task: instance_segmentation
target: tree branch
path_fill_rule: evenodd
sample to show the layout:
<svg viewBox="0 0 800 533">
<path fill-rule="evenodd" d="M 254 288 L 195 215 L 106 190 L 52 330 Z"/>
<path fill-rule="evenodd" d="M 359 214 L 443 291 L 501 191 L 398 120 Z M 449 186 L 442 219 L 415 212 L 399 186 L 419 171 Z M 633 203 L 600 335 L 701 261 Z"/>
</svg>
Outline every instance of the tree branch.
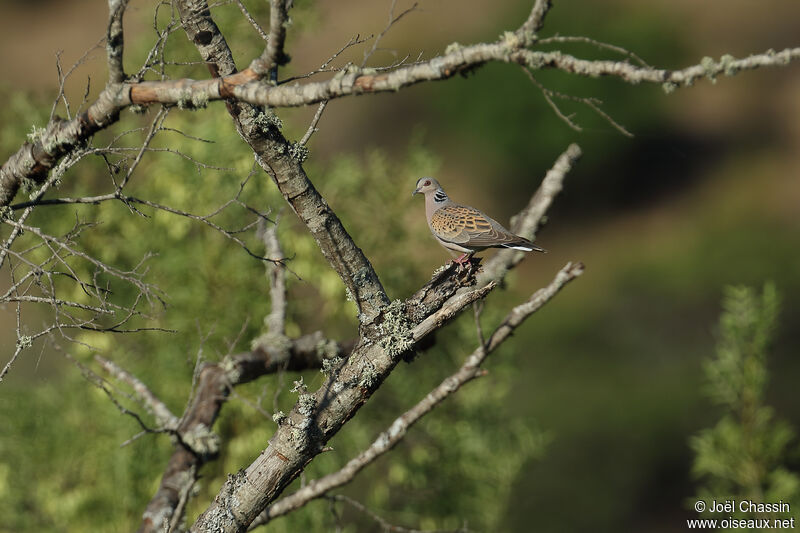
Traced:
<svg viewBox="0 0 800 533">
<path fill-rule="evenodd" d="M 315 393 L 302 393 L 292 412 L 282 419 L 278 429 L 258 458 L 245 469 L 228 479 L 209 508 L 199 517 L 191 531 L 244 531 L 266 507 L 304 468 L 324 447 L 327 442 L 359 409 L 390 373 L 399 360 L 409 355 L 417 343 L 472 303 L 489 292 L 494 285 L 493 280 L 484 280 L 478 289 L 468 291 L 453 298 L 459 290 L 477 283 L 474 270 L 460 273 L 453 264 L 436 273 L 428 283 L 404 302 L 396 301 L 384 308 L 371 320 L 362 323 L 359 342 L 347 360 L 331 362 L 328 368 L 329 377 Z M 580 151 L 574 144 L 559 159 L 526 209 L 521 213 L 525 223 L 539 220 L 560 188 L 561 181 Z M 496 272 L 498 282 L 515 263 L 507 258 L 504 270 Z"/>
<path fill-rule="evenodd" d="M 286 36 L 286 28 L 289 22 L 288 11 L 292 6 L 292 0 L 270 0 L 270 33 L 266 48 L 260 57 L 251 63 L 250 67 L 260 78 L 269 73 L 271 82 L 277 82 L 277 77 L 278 67 L 287 64 L 291 58 L 284 51 L 284 47 Z"/>
<path fill-rule="evenodd" d="M 351 460 L 340 470 L 308 483 L 291 495 L 283 498 L 270 505 L 252 525 L 263 525 L 275 518 L 296 510 L 314 499 L 322 497 L 331 490 L 348 483 L 364 468 L 391 449 L 404 438 L 411 426 L 436 407 L 465 384 L 480 375 L 479 367 L 485 360 L 524 320 L 543 306 L 569 282 L 583 273 L 583 265 L 579 263 L 568 263 L 557 274 L 549 285 L 533 294 L 526 302 L 515 307 L 504 319 L 488 340 L 485 347 L 479 346 L 466 360 L 459 370 L 444 380 L 418 403 L 395 420 L 388 429 L 381 433 L 369 447 Z M 472 293 L 480 292 L 475 289 Z"/>
<path fill-rule="evenodd" d="M 415 347 L 415 337 L 411 303 L 398 301 L 382 309 L 369 324 L 362 325 L 361 338 L 350 356 L 345 360 L 333 360 L 326 369 L 329 377 L 315 393 L 302 393 L 291 413 L 280 419 L 279 426 L 266 448 L 251 465 L 228 479 L 211 505 L 199 518 L 192 531 L 244 531 L 252 521 L 282 489 L 298 476 L 307 463 L 323 450 L 324 446 L 370 397 L 400 360 Z M 474 283 L 474 272 L 459 274 L 452 265 L 442 274 L 437 274 L 427 292 L 425 299 L 429 314 L 446 307 L 451 317 L 487 291 L 474 291 L 473 297 L 463 297 L 451 306 L 444 306 L 460 287 Z"/>
<path fill-rule="evenodd" d="M 101 366 L 105 370 L 117 379 L 130 385 L 143 404 L 154 416 L 162 428 L 170 430 L 176 430 L 179 424 L 179 420 L 169 409 L 143 382 L 111 361 L 96 354 L 95 359 Z"/>
<path fill-rule="evenodd" d="M 706 57 L 698 64 L 678 70 L 659 69 L 635 65 L 622 61 L 580 59 L 561 52 L 542 52 L 520 48 L 526 43 L 513 32 L 507 32 L 500 41 L 461 47 L 455 44 L 447 48 L 449 52 L 428 61 L 402 67 L 387 73 L 375 73 L 371 70 L 350 65 L 329 80 L 298 85 L 273 85 L 259 81 L 256 73 L 249 68 L 226 78 L 197 81 L 188 79 L 162 82 L 143 82 L 130 86 L 130 100 L 137 104 L 167 103 L 176 104 L 182 101 L 207 101 L 231 98 L 256 105 L 275 107 L 297 107 L 348 96 L 385 92 L 393 92 L 422 82 L 444 80 L 490 61 L 514 63 L 536 70 L 554 69 L 586 77 L 612 76 L 633 84 L 644 82 L 664 84 L 668 91 L 689 86 L 699 79 L 706 78 L 712 80 L 721 75 L 731 76 L 741 71 L 771 66 L 784 66 L 800 58 L 800 48 L 788 48 L 779 52 L 769 51 L 739 59 L 726 55 L 717 61 Z"/>
<path fill-rule="evenodd" d="M 8 205 L 18 188 L 21 180 L 26 178 L 41 182 L 56 162 L 74 147 L 90 138 L 92 134 L 116 121 L 120 110 L 131 104 L 145 105 L 154 103 L 173 104 L 193 108 L 214 100 L 228 100 L 229 110 L 234 108 L 231 99 L 256 105 L 275 107 L 302 106 L 346 96 L 395 91 L 423 81 L 443 80 L 491 61 L 515 63 L 535 70 L 549 68 L 588 77 L 613 76 L 633 84 L 644 82 L 663 84 L 666 91 L 688 86 L 703 77 L 713 80 L 720 75 L 732 75 L 741 71 L 770 66 L 782 66 L 800 58 L 800 48 L 788 48 L 779 52 L 769 51 L 740 59 L 725 55 L 717 61 L 706 57 L 698 64 L 679 70 L 669 70 L 633 65 L 623 61 L 584 60 L 559 52 L 543 52 L 526 49 L 536 41 L 524 28 L 539 28 L 549 2 L 537 0 L 530 16 L 518 31 L 505 33 L 498 41 L 467 46 L 452 45 L 441 55 L 427 61 L 401 67 L 389 72 L 379 72 L 350 65 L 327 81 L 278 85 L 260 80 L 262 75 L 250 68 L 237 72 L 228 46 L 209 14 L 206 1 L 184 0 L 179 7 L 184 28 L 208 65 L 213 78 L 200 81 L 188 79 L 119 84 L 110 83 L 89 110 L 70 121 L 52 120 L 38 141 L 24 145 L 0 167 L 0 206 Z M 281 137 L 275 141 L 275 149 L 292 150 L 292 146 Z M 262 154 L 267 167 L 273 166 Z"/>
<path fill-rule="evenodd" d="M 580 147 L 573 143 L 558 157 L 552 168 L 548 171 L 537 190 L 530 200 L 526 207 L 511 219 L 511 230 L 515 233 L 526 238 L 533 240 L 543 218 L 555 198 L 562 190 L 565 177 L 571 170 L 582 154 Z M 478 275 L 478 286 L 502 279 L 508 270 L 516 266 L 525 256 L 524 252 L 509 249 L 499 251 L 485 263 L 483 270 Z"/>
<path fill-rule="evenodd" d="M 326 259 L 342 280 L 358 306 L 360 318 L 364 321 L 374 317 L 378 310 L 390 302 L 372 266 L 347 232 L 339 219 L 312 184 L 301 165 L 306 153 L 302 146 L 290 143 L 280 132 L 269 112 L 243 103 L 229 102 L 228 107 L 238 132 L 254 151 L 257 162 L 273 179 L 284 197 L 315 239 Z M 183 0 L 177 3 L 183 21 L 186 16 L 192 23 L 183 23 L 189 37 L 194 42 L 207 40 L 216 44 L 212 46 L 198 46 L 198 50 L 212 72 L 235 75 L 236 69 L 232 56 L 224 38 L 215 36 L 220 32 L 208 12 L 205 1 Z"/>
<path fill-rule="evenodd" d="M 273 261 L 265 263 L 270 287 L 270 311 L 263 321 L 270 335 L 285 336 L 285 326 L 287 305 L 286 270 L 282 262 L 284 257 L 277 234 L 277 219 L 275 223 L 268 226 L 262 221 L 260 231 L 266 250 L 266 254 Z"/>
<path fill-rule="evenodd" d="M 532 40 L 534 39 L 533 35 L 540 31 L 544 23 L 544 19 L 552 5 L 550 0 L 536 0 L 528 18 L 518 31 L 518 33 L 527 38 Z"/>
<path fill-rule="evenodd" d="M 218 439 L 211 431 L 215 420 L 233 387 L 252 381 L 261 376 L 283 369 L 294 371 L 320 368 L 325 358 L 345 356 L 352 348 L 352 344 L 341 344 L 325 339 L 320 331 L 291 341 L 289 347 L 259 345 L 255 350 L 226 357 L 219 363 L 206 365 L 199 371 L 195 395 L 174 430 L 180 437 L 167 464 L 158 489 L 144 511 L 139 533 L 162 533 L 164 525 L 170 523 L 185 493 L 196 481 L 200 468 L 218 454 Z"/>
<path fill-rule="evenodd" d="M 123 15 L 127 6 L 128 0 L 108 0 L 109 8 L 109 22 L 106 40 L 106 46 L 108 62 L 109 78 L 109 82 L 114 83 L 122 83 L 126 78 L 123 67 Z"/>
</svg>

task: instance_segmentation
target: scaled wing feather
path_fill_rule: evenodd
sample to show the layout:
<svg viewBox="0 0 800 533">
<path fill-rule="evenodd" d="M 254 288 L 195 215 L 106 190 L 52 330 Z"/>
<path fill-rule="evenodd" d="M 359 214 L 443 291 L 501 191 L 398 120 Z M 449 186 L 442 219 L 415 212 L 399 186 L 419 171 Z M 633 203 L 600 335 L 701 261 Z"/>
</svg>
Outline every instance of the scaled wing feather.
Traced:
<svg viewBox="0 0 800 533">
<path fill-rule="evenodd" d="M 471 247 L 482 248 L 501 245 L 518 241 L 520 238 L 508 232 L 497 222 L 476 209 L 466 206 L 452 204 L 447 206 L 443 206 L 431 215 L 430 225 L 440 239 L 454 243 L 462 244 Z"/>
</svg>

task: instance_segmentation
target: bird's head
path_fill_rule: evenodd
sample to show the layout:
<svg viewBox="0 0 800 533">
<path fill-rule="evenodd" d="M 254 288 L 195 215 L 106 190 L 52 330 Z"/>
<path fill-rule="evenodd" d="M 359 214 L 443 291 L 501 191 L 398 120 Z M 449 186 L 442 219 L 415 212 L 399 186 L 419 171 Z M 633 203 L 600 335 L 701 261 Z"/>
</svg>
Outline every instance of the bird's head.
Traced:
<svg viewBox="0 0 800 533">
<path fill-rule="evenodd" d="M 418 193 L 428 194 L 430 193 L 434 193 L 437 191 L 442 190 L 441 187 L 436 179 L 429 177 L 423 177 L 417 181 L 415 190 L 412 192 L 412 196 Z"/>
</svg>

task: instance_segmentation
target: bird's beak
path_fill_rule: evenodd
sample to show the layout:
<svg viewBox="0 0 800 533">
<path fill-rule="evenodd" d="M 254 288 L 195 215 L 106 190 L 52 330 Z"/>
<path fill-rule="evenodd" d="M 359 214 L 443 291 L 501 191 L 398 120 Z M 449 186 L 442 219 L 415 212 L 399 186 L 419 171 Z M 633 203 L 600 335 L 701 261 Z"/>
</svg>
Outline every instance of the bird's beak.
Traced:
<svg viewBox="0 0 800 533">
<path fill-rule="evenodd" d="M 418 193 L 420 193 L 420 188 L 415 189 L 412 193 L 412 197 Z"/>
</svg>

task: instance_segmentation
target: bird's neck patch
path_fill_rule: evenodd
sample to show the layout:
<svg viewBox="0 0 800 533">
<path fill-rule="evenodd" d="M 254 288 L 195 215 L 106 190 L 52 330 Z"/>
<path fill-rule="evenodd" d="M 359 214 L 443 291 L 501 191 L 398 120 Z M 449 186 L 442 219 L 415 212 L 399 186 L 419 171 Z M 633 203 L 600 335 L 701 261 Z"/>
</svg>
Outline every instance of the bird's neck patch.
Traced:
<svg viewBox="0 0 800 533">
<path fill-rule="evenodd" d="M 440 189 L 435 192 L 434 197 L 434 201 L 438 203 L 445 202 L 448 198 L 448 197 L 444 191 Z"/>
</svg>

